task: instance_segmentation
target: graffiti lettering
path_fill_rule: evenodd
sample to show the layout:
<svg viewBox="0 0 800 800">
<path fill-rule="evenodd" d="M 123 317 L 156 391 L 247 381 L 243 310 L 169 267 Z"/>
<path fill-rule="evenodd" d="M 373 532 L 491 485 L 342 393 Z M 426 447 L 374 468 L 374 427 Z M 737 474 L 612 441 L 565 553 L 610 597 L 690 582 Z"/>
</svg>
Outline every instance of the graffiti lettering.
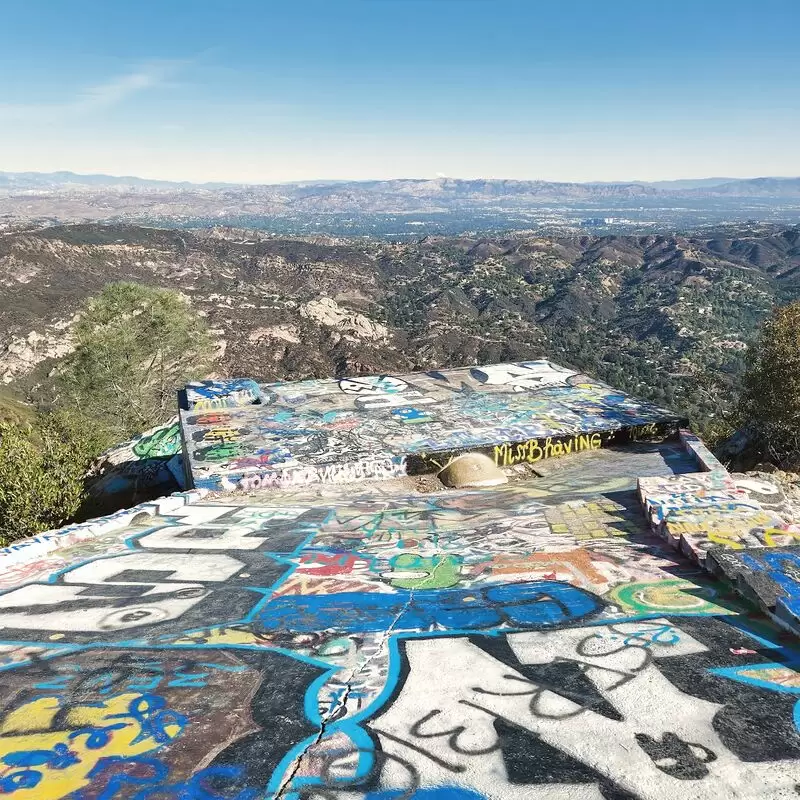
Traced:
<svg viewBox="0 0 800 800">
<path fill-rule="evenodd" d="M 169 456 L 178 453 L 180 449 L 180 426 L 177 421 L 170 425 L 155 432 L 148 436 L 144 436 L 135 441 L 132 447 L 133 453 L 140 458 L 152 458 Z"/>
<path fill-rule="evenodd" d="M 236 483 L 231 482 L 230 488 L 236 487 L 248 491 L 263 488 L 285 488 L 316 483 L 341 483 L 359 480 L 387 479 L 401 477 L 406 474 L 405 459 L 392 457 L 374 461 L 361 461 L 302 467 L 245 475 Z"/>
<path fill-rule="evenodd" d="M 259 625 L 265 630 L 287 630 L 301 632 L 328 630 L 341 632 L 393 630 L 479 630 L 503 625 L 525 628 L 549 627 L 584 618 L 597 612 L 602 606 L 593 595 L 575 587 L 556 582 L 537 581 L 484 588 L 477 591 L 463 590 L 430 590 L 391 594 L 356 594 L 346 593 L 316 597 L 283 596 L 269 602 L 259 613 Z"/>
<path fill-rule="evenodd" d="M 565 440 L 554 440 L 552 436 L 545 439 L 532 439 L 518 443 L 507 443 L 494 446 L 494 455 L 495 463 L 499 466 L 511 466 L 521 463 L 534 463 L 544 459 L 566 455 L 583 451 L 599 449 L 602 445 L 602 438 L 598 433 L 577 435 Z"/>
</svg>

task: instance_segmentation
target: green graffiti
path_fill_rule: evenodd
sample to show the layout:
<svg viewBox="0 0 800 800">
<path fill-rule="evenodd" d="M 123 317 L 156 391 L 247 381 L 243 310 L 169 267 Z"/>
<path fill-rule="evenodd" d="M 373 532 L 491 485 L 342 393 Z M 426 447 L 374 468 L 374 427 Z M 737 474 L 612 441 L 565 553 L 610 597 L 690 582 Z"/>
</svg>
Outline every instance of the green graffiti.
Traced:
<svg viewBox="0 0 800 800">
<path fill-rule="evenodd" d="M 194 456 L 197 461 L 216 461 L 223 462 L 238 456 L 244 455 L 249 451 L 239 443 L 232 442 L 228 443 L 217 444 L 197 450 Z"/>
<path fill-rule="evenodd" d="M 412 589 L 436 589 L 452 587 L 459 583 L 462 558 L 455 556 L 442 556 L 424 557 L 417 554 L 406 553 L 395 556 L 390 560 L 391 572 L 383 575 L 389 578 L 392 586 L 397 588 Z"/>
<path fill-rule="evenodd" d="M 134 443 L 132 447 L 133 453 L 140 458 L 155 458 L 176 455 L 180 450 L 180 425 L 176 422 L 169 426 L 162 428 L 147 436 L 143 436 Z"/>
<path fill-rule="evenodd" d="M 681 579 L 633 583 L 617 587 L 609 593 L 609 599 L 627 611 L 639 613 L 674 613 L 689 612 L 699 614 L 728 614 L 737 613 L 743 609 L 740 603 L 732 603 L 726 598 L 720 598 L 718 589 L 708 584 L 699 584 Z"/>
</svg>

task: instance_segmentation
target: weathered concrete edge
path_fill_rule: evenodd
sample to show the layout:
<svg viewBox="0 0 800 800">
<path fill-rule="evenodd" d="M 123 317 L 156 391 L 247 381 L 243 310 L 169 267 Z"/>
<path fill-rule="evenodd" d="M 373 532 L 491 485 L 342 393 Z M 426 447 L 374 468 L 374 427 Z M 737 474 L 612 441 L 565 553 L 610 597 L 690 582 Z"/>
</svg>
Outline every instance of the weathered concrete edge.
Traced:
<svg viewBox="0 0 800 800">
<path fill-rule="evenodd" d="M 5 548 L 0 549 L 0 567 L 8 565 L 36 559 L 64 547 L 128 526 L 135 517 L 143 513 L 151 515 L 167 515 L 180 508 L 198 501 L 208 494 L 207 490 L 196 489 L 191 491 L 177 492 L 109 515 L 91 519 L 84 522 L 44 532 L 33 537 L 17 541 Z"/>
<path fill-rule="evenodd" d="M 383 480 L 437 473 L 452 460 L 467 453 L 482 453 L 493 459 L 498 466 L 507 467 L 522 463 L 534 463 L 585 449 L 597 449 L 639 442 L 676 440 L 686 420 L 676 417 L 655 423 L 630 425 L 586 431 L 571 431 L 556 435 L 511 439 L 499 437 L 488 443 L 388 455 L 377 458 L 367 456 L 350 461 L 323 465 L 311 465 L 281 469 L 246 470 L 197 476 L 192 474 L 190 458 L 184 457 L 188 480 L 193 480 L 196 487 L 216 491 L 228 491 L 302 487 L 313 484 L 345 484 L 368 480 Z M 185 434 L 182 428 L 184 452 L 187 452 Z M 580 439 L 587 439 L 587 447 L 580 446 Z"/>
<path fill-rule="evenodd" d="M 687 474 L 673 477 L 691 478 L 695 476 L 709 475 L 719 480 L 718 488 L 722 493 L 726 493 L 733 488 L 732 479 L 727 469 L 713 454 L 701 439 L 686 428 L 681 427 L 678 432 L 679 440 L 685 449 L 694 459 L 700 468 L 700 472 Z M 637 495 L 648 525 L 653 533 L 676 548 L 680 549 L 680 542 L 669 535 L 666 529 L 666 519 L 655 520 L 651 512 L 651 503 L 646 490 L 642 483 L 642 479 L 649 476 L 640 476 L 637 480 Z M 685 554 L 694 561 L 694 554 L 690 552 Z M 753 502 L 754 507 L 761 508 L 760 504 Z M 692 507 L 700 508 L 704 504 L 696 504 Z M 731 494 L 731 500 L 737 499 Z"/>
<path fill-rule="evenodd" d="M 713 454 L 701 439 L 686 428 L 679 429 L 679 437 L 681 442 L 685 448 L 697 461 L 703 472 L 711 472 L 726 475 L 730 474 L 726 468 Z"/>
<path fill-rule="evenodd" d="M 800 621 L 781 595 L 776 597 L 774 604 L 767 603 L 762 596 L 754 591 L 741 574 L 732 575 L 718 563 L 717 554 L 727 551 L 728 547 L 720 546 L 710 548 L 702 558 L 682 535 L 677 539 L 668 533 L 668 517 L 656 522 L 650 511 L 650 502 L 640 480 L 638 482 L 638 496 L 651 529 L 657 535 L 688 558 L 696 563 L 713 577 L 726 583 L 747 602 L 759 609 L 783 629 L 795 635 L 800 635 Z M 704 471 L 697 473 L 691 473 L 682 477 L 706 475 L 719 480 L 719 492 L 730 495 L 731 502 L 736 502 L 737 498 L 730 473 L 699 438 L 687 430 L 682 429 L 679 433 L 682 444 L 691 453 Z M 759 502 L 751 499 L 747 503 L 755 510 L 765 511 Z M 707 505 L 698 504 L 691 507 L 698 509 L 716 506 L 715 500 Z M 760 552 L 773 550 L 772 548 L 744 548 Z"/>
</svg>

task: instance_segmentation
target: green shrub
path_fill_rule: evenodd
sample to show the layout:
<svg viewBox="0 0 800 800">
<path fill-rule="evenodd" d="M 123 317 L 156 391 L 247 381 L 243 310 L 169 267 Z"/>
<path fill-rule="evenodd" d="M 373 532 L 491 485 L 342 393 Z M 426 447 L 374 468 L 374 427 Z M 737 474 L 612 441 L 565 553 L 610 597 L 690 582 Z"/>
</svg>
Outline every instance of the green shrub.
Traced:
<svg viewBox="0 0 800 800">
<path fill-rule="evenodd" d="M 87 440 L 76 432 L 72 421 L 62 414 L 42 415 L 35 424 L 8 421 L 0 423 L 0 546 L 5 546 L 11 541 L 33 535 L 42 531 L 59 527 L 69 521 L 79 508 L 84 492 L 84 478 L 91 455 Z"/>
</svg>

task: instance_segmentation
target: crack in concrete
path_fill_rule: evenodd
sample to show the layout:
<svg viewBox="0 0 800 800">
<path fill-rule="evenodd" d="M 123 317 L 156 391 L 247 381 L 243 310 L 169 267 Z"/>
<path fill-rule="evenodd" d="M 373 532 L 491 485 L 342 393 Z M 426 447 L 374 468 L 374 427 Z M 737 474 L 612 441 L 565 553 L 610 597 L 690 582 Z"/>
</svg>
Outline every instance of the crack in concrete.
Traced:
<svg viewBox="0 0 800 800">
<path fill-rule="evenodd" d="M 387 628 L 384 633 L 375 652 L 356 669 L 352 670 L 345 683 L 345 690 L 321 718 L 319 730 L 314 740 L 307 745 L 294 761 L 290 770 L 282 782 L 275 796 L 275 800 L 280 800 L 289 787 L 294 777 L 297 773 L 306 754 L 321 741 L 326 731 L 327 726 L 342 708 L 346 708 L 346 704 L 352 689 L 352 685 L 359 675 L 366 670 L 370 663 L 383 653 L 386 644 L 401 618 L 411 606 L 414 598 L 414 588 L 409 590 L 409 598 Z M 428 579 L 431 583 L 435 583 L 437 571 L 447 562 L 443 558 L 434 567 Z"/>
<path fill-rule="evenodd" d="M 384 633 L 374 653 L 367 658 L 357 669 L 353 669 L 345 682 L 345 690 L 321 717 L 319 730 L 314 740 L 307 745 L 294 761 L 290 770 L 282 782 L 275 795 L 275 800 L 280 800 L 289 787 L 291 782 L 297 773 L 306 754 L 321 741 L 326 731 L 327 726 L 340 710 L 345 707 L 352 689 L 352 685 L 359 675 L 366 670 L 370 663 L 382 654 L 388 640 L 399 621 L 409 608 L 413 600 L 414 589 L 410 589 L 408 599 L 387 628 Z M 439 565 L 437 565 L 432 574 L 433 578 Z"/>
</svg>

